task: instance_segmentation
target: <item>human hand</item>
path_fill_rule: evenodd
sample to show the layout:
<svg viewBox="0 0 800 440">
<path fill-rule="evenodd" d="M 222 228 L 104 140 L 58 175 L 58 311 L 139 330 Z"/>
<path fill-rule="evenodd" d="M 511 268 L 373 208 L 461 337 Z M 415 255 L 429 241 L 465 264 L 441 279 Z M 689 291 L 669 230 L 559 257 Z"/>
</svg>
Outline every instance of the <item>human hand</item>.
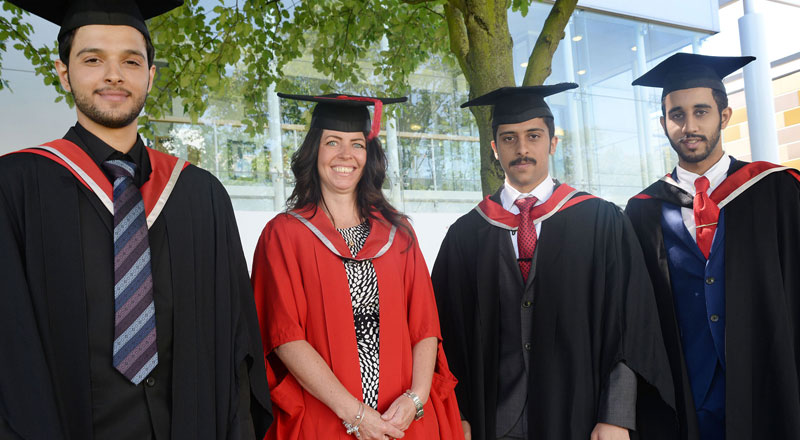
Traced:
<svg viewBox="0 0 800 440">
<path fill-rule="evenodd" d="M 463 430 L 465 435 L 465 440 L 472 440 L 471 431 L 471 427 L 468 421 L 464 420 L 461 421 Z"/>
<path fill-rule="evenodd" d="M 363 440 L 377 440 L 398 439 L 404 437 L 404 432 L 387 421 L 382 419 L 381 414 L 372 408 L 366 407 L 364 413 L 362 421 L 359 427 L 359 431 L 358 439 Z"/>
<path fill-rule="evenodd" d="M 416 407 L 411 399 L 404 395 L 400 395 L 395 400 L 381 417 L 381 418 L 404 432 L 414 420 L 416 413 Z"/>
<path fill-rule="evenodd" d="M 590 440 L 630 440 L 628 429 L 614 425 L 603 423 L 598 423 L 595 427 L 590 436 Z"/>
</svg>

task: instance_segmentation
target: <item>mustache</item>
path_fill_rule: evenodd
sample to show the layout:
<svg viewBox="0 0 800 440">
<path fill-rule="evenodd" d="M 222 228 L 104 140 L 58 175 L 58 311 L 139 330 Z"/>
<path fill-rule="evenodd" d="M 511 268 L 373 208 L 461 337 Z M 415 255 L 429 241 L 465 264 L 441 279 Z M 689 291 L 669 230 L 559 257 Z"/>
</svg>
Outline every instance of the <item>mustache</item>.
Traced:
<svg viewBox="0 0 800 440">
<path fill-rule="evenodd" d="M 511 166 L 520 165 L 525 163 L 529 163 L 534 165 L 538 164 L 537 163 L 536 159 L 530 157 L 524 156 L 525 157 L 520 157 L 516 159 L 515 159 L 508 164 Z"/>
<path fill-rule="evenodd" d="M 130 91 L 124 88 L 118 87 L 112 87 L 108 86 L 110 87 L 105 87 L 98 89 L 95 90 L 94 93 L 116 92 L 122 92 L 128 95 L 132 95 Z"/>
<path fill-rule="evenodd" d="M 681 142 L 686 141 L 691 139 L 695 139 L 703 141 L 708 141 L 707 137 L 703 135 L 687 135 L 681 138 L 680 138 L 678 142 Z"/>
</svg>

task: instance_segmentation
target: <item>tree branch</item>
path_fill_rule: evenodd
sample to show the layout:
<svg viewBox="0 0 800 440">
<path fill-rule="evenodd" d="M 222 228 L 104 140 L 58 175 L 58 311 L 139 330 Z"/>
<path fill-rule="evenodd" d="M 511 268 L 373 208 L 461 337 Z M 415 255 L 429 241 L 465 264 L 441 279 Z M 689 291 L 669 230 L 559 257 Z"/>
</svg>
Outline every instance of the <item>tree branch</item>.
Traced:
<svg viewBox="0 0 800 440">
<path fill-rule="evenodd" d="M 443 20 L 445 20 L 445 16 L 443 14 L 436 11 L 435 11 L 428 6 L 427 5 L 423 5 L 425 6 L 422 6 L 422 9 L 429 11 L 429 12 L 438 16 Z"/>
<path fill-rule="evenodd" d="M 577 0 L 556 0 L 545 22 L 542 30 L 529 58 L 527 67 L 523 81 L 523 86 L 536 85 L 541 85 L 550 74 L 552 70 L 552 57 L 557 48 L 559 43 L 564 37 L 564 30 L 577 4 Z"/>
<path fill-rule="evenodd" d="M 450 39 L 450 49 L 458 61 L 464 74 L 469 82 L 471 75 L 471 71 L 466 61 L 467 56 L 469 52 L 469 41 L 462 11 L 448 2 L 445 6 L 445 14 L 447 21 Z"/>
</svg>

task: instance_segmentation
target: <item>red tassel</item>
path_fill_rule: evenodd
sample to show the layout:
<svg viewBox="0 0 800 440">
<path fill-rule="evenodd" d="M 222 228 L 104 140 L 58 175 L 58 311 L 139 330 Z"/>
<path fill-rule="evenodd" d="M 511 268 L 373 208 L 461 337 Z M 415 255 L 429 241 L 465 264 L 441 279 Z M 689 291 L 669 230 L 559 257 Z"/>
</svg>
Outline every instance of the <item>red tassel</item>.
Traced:
<svg viewBox="0 0 800 440">
<path fill-rule="evenodd" d="M 367 137 L 367 142 L 379 136 L 383 102 L 379 99 L 366 97 L 356 97 L 344 95 L 339 95 L 336 99 L 356 101 L 372 102 L 375 106 L 371 129 Z"/>
</svg>

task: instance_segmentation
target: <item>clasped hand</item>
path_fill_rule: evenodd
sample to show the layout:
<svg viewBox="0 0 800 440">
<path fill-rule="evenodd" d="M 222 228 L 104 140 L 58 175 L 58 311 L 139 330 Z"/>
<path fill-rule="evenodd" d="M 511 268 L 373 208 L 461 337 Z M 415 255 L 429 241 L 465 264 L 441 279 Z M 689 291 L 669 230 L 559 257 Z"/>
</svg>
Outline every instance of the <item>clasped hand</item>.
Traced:
<svg viewBox="0 0 800 440">
<path fill-rule="evenodd" d="M 404 437 L 404 432 L 411 424 L 414 420 L 416 412 L 416 408 L 412 400 L 402 395 L 398 397 L 382 415 L 371 408 L 366 408 L 363 420 L 359 427 L 359 436 L 360 440 L 377 440 L 398 439 Z"/>
</svg>

